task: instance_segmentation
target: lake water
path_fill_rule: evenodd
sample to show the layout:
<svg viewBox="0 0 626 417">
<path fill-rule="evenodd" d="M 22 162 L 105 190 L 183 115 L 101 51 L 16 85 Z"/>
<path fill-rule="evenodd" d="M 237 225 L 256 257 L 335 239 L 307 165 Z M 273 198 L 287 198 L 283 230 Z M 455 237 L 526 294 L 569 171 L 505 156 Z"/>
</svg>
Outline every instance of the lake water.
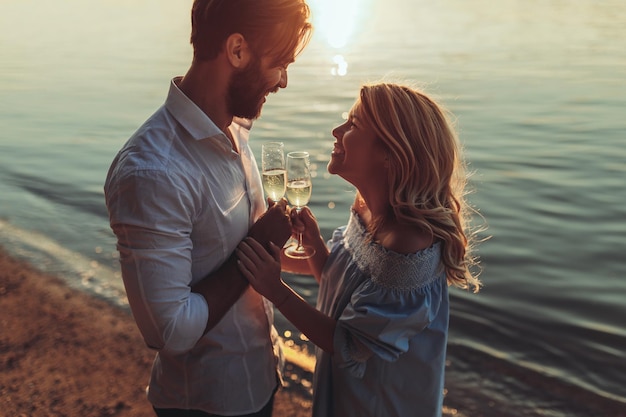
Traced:
<svg viewBox="0 0 626 417">
<path fill-rule="evenodd" d="M 499 0 L 311 0 L 317 31 L 311 44 L 289 71 L 289 88 L 270 98 L 252 132 L 252 148 L 258 152 L 263 141 L 283 139 L 287 150 L 309 150 L 316 168 L 312 206 L 325 236 L 345 221 L 355 191 L 342 180 L 328 175 L 325 169 L 332 146 L 331 128 L 341 122 L 363 82 L 385 80 L 417 82 L 454 112 L 473 174 L 471 201 L 485 216 L 492 238 L 480 246 L 485 288 L 477 295 L 453 289 L 446 405 L 468 416 L 532 416 L 575 417 L 626 415 L 626 40 L 626 4 L 621 0 Z M 101 188 L 110 162 L 124 141 L 164 101 L 170 77 L 183 74 L 190 62 L 189 29 L 190 0 L 78 1 L 7 0 L 0 2 L 0 245 L 42 269 L 61 275 L 73 286 L 105 297 L 124 308 L 125 300 L 118 268 L 115 240 L 108 226 Z M 317 293 L 310 277 L 287 277 L 312 303 Z M 282 319 L 280 330 L 292 329 Z"/>
</svg>

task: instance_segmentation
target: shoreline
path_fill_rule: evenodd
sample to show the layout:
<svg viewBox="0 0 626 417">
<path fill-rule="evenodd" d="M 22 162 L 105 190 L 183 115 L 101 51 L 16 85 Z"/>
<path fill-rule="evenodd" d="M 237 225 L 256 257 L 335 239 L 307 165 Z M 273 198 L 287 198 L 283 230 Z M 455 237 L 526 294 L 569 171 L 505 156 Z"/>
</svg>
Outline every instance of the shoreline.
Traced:
<svg viewBox="0 0 626 417">
<path fill-rule="evenodd" d="M 25 417 L 155 417 L 145 392 L 155 352 L 147 348 L 128 309 L 124 309 L 105 299 L 71 287 L 60 278 L 37 269 L 26 261 L 12 256 L 0 246 L 0 383 L 0 410 L 8 416 Z M 287 343 L 284 348 L 285 358 L 284 386 L 276 393 L 274 417 L 302 417 L 311 416 L 314 358 Z M 491 369 L 489 364 L 477 363 L 470 366 L 482 370 L 480 374 L 454 374 L 457 363 L 449 364 L 448 392 L 445 398 L 442 417 L 497 416 L 500 405 L 494 407 L 488 393 L 469 400 L 463 386 L 475 377 L 474 384 L 492 373 L 512 373 L 511 369 Z M 543 386 L 547 400 L 561 404 L 562 408 L 579 411 L 586 408 L 607 416 L 626 416 L 617 403 L 607 402 L 575 389 L 558 392 L 558 388 Z M 481 361 L 470 353 L 455 350 L 466 361 Z M 526 375 L 513 373 L 509 376 L 523 381 Z"/>
</svg>

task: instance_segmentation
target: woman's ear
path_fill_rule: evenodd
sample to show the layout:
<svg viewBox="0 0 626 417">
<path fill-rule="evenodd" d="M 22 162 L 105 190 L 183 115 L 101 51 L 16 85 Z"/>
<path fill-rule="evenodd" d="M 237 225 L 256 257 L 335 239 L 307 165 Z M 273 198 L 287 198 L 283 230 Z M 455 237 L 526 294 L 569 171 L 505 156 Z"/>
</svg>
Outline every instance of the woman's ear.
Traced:
<svg viewBox="0 0 626 417">
<path fill-rule="evenodd" d="M 226 39 L 225 46 L 225 50 L 227 58 L 232 66 L 239 69 L 246 67 L 250 59 L 250 50 L 244 36 L 238 33 L 233 33 Z"/>
</svg>

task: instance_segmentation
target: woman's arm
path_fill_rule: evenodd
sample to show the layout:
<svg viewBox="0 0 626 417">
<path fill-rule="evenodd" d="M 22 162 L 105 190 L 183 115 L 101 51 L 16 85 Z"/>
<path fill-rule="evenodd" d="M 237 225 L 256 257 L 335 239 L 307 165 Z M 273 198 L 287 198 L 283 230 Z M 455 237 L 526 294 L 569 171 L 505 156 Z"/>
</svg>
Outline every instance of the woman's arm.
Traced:
<svg viewBox="0 0 626 417">
<path fill-rule="evenodd" d="M 283 295 L 278 304 L 274 304 L 286 318 L 312 341 L 316 345 L 330 354 L 334 354 L 334 335 L 337 322 L 335 320 L 321 312 L 311 305 L 288 286 L 285 283 L 285 295 Z"/>
<path fill-rule="evenodd" d="M 270 242 L 270 249 L 271 253 L 265 250 L 262 245 L 252 238 L 246 238 L 238 247 L 236 252 L 239 259 L 238 265 L 242 273 L 256 290 L 274 304 L 286 318 L 308 337 L 313 343 L 329 353 L 334 353 L 333 343 L 336 321 L 317 310 L 291 289 L 282 279 L 280 275 L 281 270 L 280 257 L 281 248 Z"/>
</svg>

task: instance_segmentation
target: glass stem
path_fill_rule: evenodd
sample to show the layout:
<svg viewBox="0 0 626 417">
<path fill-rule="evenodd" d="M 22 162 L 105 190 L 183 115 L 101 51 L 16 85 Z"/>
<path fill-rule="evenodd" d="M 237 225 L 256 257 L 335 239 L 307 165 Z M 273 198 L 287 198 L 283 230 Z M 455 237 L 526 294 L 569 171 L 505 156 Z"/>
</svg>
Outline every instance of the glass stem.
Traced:
<svg viewBox="0 0 626 417">
<path fill-rule="evenodd" d="M 303 245 L 303 235 L 302 233 L 298 233 L 298 245 L 297 249 L 298 251 L 302 251 L 304 250 Z"/>
</svg>

